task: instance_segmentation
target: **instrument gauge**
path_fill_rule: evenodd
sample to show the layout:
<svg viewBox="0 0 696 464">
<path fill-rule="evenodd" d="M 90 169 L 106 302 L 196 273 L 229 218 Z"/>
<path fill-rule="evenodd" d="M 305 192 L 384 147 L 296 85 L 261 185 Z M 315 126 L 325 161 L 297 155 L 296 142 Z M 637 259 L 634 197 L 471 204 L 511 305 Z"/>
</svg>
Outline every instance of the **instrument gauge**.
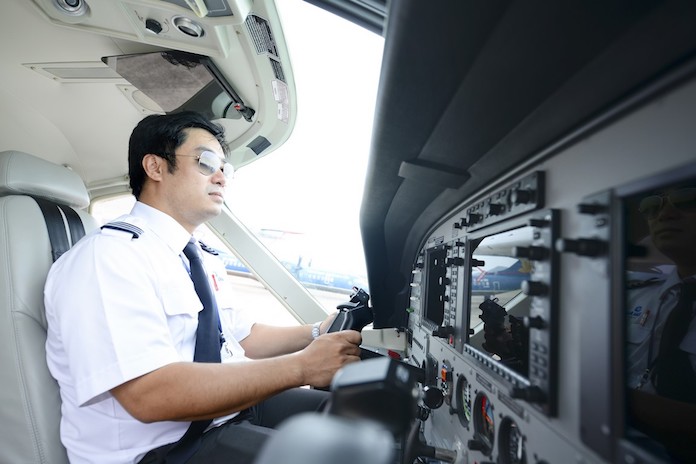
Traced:
<svg viewBox="0 0 696 464">
<path fill-rule="evenodd" d="M 493 406 L 486 394 L 482 393 L 478 393 L 475 401 L 473 414 L 476 439 L 480 442 L 479 445 L 484 454 L 488 454 L 493 447 L 495 435 L 495 424 Z"/>
<path fill-rule="evenodd" d="M 499 457 L 498 462 L 501 464 L 526 464 L 525 439 L 515 421 L 509 417 L 506 417 L 501 421 L 499 435 Z"/>
<path fill-rule="evenodd" d="M 470 385 L 465 376 L 460 374 L 457 379 L 455 390 L 455 406 L 458 417 L 462 426 L 467 427 L 469 426 L 471 419 L 471 408 Z"/>
</svg>

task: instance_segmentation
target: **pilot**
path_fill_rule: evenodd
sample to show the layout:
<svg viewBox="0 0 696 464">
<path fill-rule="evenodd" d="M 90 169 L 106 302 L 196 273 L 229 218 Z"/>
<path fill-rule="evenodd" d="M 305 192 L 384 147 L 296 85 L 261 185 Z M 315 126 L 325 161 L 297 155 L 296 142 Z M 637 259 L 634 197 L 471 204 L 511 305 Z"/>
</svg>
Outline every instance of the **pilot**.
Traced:
<svg viewBox="0 0 696 464">
<path fill-rule="evenodd" d="M 665 267 L 667 271 L 663 277 L 649 279 L 637 282 L 629 281 L 628 301 L 628 343 L 627 358 L 629 387 L 649 392 L 657 392 L 661 395 L 696 404 L 696 325 L 693 320 L 692 309 L 696 295 L 690 290 L 696 283 L 696 187 L 682 187 L 647 196 L 641 200 L 639 210 L 647 222 L 652 243 L 657 250 L 675 265 Z M 677 332 L 671 328 L 677 315 L 673 312 L 679 303 L 680 307 L 688 307 L 679 325 L 682 330 Z M 670 340 L 676 347 L 669 348 L 663 337 L 668 333 L 679 340 Z M 662 369 L 667 363 L 677 369 Z M 679 371 L 678 380 L 671 375 Z"/>
<path fill-rule="evenodd" d="M 694 317 L 694 303 L 696 299 L 696 189 L 692 183 L 677 186 L 644 197 L 640 202 L 639 211 L 647 221 L 652 245 L 674 265 L 665 266 L 666 273 L 662 277 L 629 282 L 627 313 L 627 346 L 626 357 L 629 409 L 631 425 L 661 443 L 669 460 L 673 462 L 695 462 L 696 452 L 692 444 L 696 438 L 696 428 L 693 421 L 696 413 L 696 321 Z"/>
<path fill-rule="evenodd" d="M 148 116 L 137 125 L 130 138 L 128 154 L 130 185 L 137 201 L 131 212 L 85 237 L 53 264 L 46 282 L 45 301 L 48 330 L 46 346 L 48 367 L 59 384 L 62 402 L 61 438 L 72 463 L 217 463 L 251 463 L 275 426 L 294 413 L 319 410 L 328 398 L 325 391 L 300 386 L 327 386 L 340 368 L 359 359 L 360 334 L 352 330 L 325 334 L 332 317 L 312 325 L 277 327 L 255 323 L 231 308 L 200 262 L 201 245 L 191 238 L 198 227 L 221 212 L 227 176 L 233 168 L 224 162 L 225 148 L 223 130 L 196 112 Z"/>
</svg>

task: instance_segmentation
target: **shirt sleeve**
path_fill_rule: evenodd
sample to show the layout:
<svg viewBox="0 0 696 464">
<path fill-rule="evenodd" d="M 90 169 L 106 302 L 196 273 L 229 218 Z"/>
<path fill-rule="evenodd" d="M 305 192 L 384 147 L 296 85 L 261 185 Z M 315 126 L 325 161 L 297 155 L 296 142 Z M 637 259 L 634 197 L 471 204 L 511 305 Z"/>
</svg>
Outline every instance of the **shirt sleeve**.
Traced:
<svg viewBox="0 0 696 464">
<path fill-rule="evenodd" d="M 100 236 L 71 255 L 52 271 L 62 276 L 51 289 L 52 304 L 56 309 L 55 314 L 76 392 L 78 404 L 83 404 L 119 385 L 170 363 L 182 360 L 182 355 L 176 348 L 175 337 L 193 329 L 194 334 L 201 301 L 181 289 L 161 287 L 158 277 L 158 271 L 143 254 L 149 252 L 136 240 L 128 241 L 118 238 Z"/>
</svg>

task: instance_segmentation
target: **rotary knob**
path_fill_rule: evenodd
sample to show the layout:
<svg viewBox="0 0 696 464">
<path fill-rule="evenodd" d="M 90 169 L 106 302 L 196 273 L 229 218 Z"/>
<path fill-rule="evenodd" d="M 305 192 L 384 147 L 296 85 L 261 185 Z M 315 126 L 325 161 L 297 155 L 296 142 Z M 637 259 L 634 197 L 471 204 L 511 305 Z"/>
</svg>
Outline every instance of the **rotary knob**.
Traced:
<svg viewBox="0 0 696 464">
<path fill-rule="evenodd" d="M 577 209 L 580 214 L 595 215 L 606 211 L 606 207 L 603 205 L 595 203 L 585 203 L 583 204 L 578 204 Z"/>
<path fill-rule="evenodd" d="M 423 389 L 423 402 L 428 408 L 432 409 L 436 409 L 442 406 L 444 399 L 444 395 L 442 391 L 438 388 L 434 386 L 425 386 Z"/>
<path fill-rule="evenodd" d="M 490 216 L 495 216 L 500 214 L 504 212 L 505 208 L 502 204 L 495 203 L 491 203 L 488 207 L 488 211 Z"/>
<path fill-rule="evenodd" d="M 527 258 L 531 260 L 539 261 L 547 259 L 549 254 L 549 250 L 545 247 L 533 246 L 527 247 L 513 247 L 512 253 L 516 257 Z"/>
<path fill-rule="evenodd" d="M 454 335 L 455 330 L 453 326 L 447 325 L 449 326 L 441 326 L 432 332 L 432 335 L 436 337 L 443 338 L 449 338 L 449 336 Z"/>
<path fill-rule="evenodd" d="M 540 281 L 524 280 L 521 285 L 521 289 L 524 294 L 531 296 L 539 296 L 544 295 L 548 292 L 548 288 L 546 284 Z"/>
<path fill-rule="evenodd" d="M 473 225 L 479 222 L 483 219 L 482 215 L 478 213 L 469 213 L 467 223 L 468 221 L 468 225 Z"/>
<path fill-rule="evenodd" d="M 468 440 L 467 445 L 468 449 L 474 451 L 479 451 L 483 453 L 483 454 L 487 454 L 490 450 L 490 449 L 486 443 L 479 439 L 470 439 L 472 440 Z"/>
<path fill-rule="evenodd" d="M 569 252 L 577 254 L 581 256 L 586 256 L 593 257 L 603 255 L 606 251 L 606 246 L 605 242 L 598 239 L 589 239 L 585 238 L 575 239 L 561 239 L 556 240 L 556 250 L 560 252 Z"/>
<path fill-rule="evenodd" d="M 524 325 L 528 328 L 540 329 L 545 329 L 547 326 L 546 321 L 540 316 L 535 316 L 531 317 L 524 317 Z"/>
<path fill-rule="evenodd" d="M 511 194 L 511 200 L 514 205 L 518 205 L 531 203 L 534 198 L 534 191 L 526 189 L 515 189 Z"/>
</svg>

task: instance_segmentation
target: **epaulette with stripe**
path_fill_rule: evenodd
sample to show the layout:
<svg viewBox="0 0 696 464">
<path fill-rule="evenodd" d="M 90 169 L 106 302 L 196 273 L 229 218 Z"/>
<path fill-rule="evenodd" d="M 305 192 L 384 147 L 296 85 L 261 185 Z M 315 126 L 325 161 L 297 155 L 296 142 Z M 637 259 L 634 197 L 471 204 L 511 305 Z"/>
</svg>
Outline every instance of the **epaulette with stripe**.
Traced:
<svg viewBox="0 0 696 464">
<path fill-rule="evenodd" d="M 108 229 L 120 231 L 125 232 L 132 234 L 132 238 L 135 239 L 139 238 L 144 232 L 142 229 L 134 225 L 124 221 L 112 221 L 102 226 L 101 229 Z"/>
<path fill-rule="evenodd" d="M 207 245 L 203 242 L 200 239 L 198 242 L 202 250 L 207 252 L 213 255 L 219 255 L 219 252 L 213 248 Z"/>
</svg>

